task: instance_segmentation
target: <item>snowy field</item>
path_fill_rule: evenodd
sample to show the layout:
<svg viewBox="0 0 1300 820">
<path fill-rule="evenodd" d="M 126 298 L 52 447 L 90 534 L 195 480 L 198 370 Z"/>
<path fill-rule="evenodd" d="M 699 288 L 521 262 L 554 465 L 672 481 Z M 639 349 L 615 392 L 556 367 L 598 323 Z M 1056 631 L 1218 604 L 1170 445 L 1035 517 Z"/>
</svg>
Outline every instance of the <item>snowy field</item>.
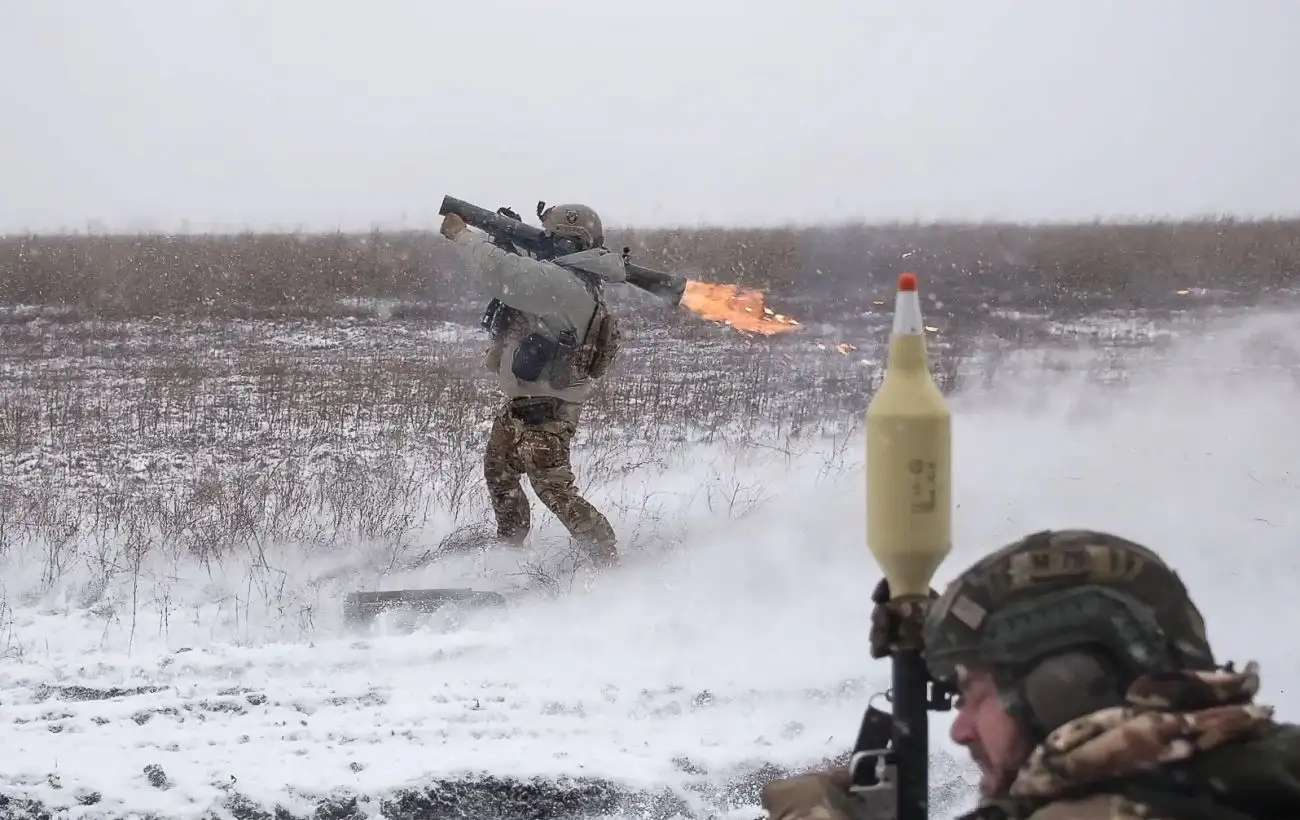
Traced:
<svg viewBox="0 0 1300 820">
<path fill-rule="evenodd" d="M 877 316 L 850 327 L 814 326 L 777 338 L 744 338 L 712 325 L 690 335 L 634 333 L 618 380 L 597 401 L 577 446 L 579 479 L 619 530 L 627 566 L 600 578 L 572 574 L 561 528 L 535 501 L 535 538 L 523 553 L 450 550 L 488 519 L 477 459 L 494 402 L 475 360 L 483 342 L 471 327 L 428 321 L 344 318 L 309 322 L 82 322 L 26 307 L 0 326 L 0 726 L 0 790 L 8 816 L 208 818 L 625 817 L 757 818 L 757 789 L 765 778 L 844 757 L 868 700 L 888 683 L 888 664 L 867 659 L 868 596 L 879 575 L 864 544 L 861 413 L 878 372 L 884 333 Z M 1040 527 L 1086 526 L 1113 530 L 1152 545 L 1175 562 L 1201 603 L 1222 658 L 1262 662 L 1264 700 L 1290 719 L 1300 706 L 1300 660 L 1274 635 L 1290 618 L 1300 558 L 1300 313 L 1285 310 L 1110 313 L 1067 323 L 1009 307 L 989 319 L 1024 333 L 936 326 L 932 339 L 956 415 L 957 547 L 937 584 L 982 552 Z M 350 632 L 342 626 L 342 597 L 351 590 L 443 585 L 542 590 L 507 607 Z M 935 717 L 932 780 L 938 816 L 972 805 L 971 773 Z"/>
</svg>

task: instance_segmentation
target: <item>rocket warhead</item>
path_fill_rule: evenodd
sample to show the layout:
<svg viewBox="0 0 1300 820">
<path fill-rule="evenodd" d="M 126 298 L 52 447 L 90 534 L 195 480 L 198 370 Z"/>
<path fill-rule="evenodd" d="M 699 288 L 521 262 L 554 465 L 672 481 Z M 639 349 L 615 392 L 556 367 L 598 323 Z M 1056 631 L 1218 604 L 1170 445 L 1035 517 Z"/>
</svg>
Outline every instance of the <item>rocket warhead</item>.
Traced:
<svg viewBox="0 0 1300 820">
<path fill-rule="evenodd" d="M 870 401 L 866 414 L 867 455 L 866 472 L 868 544 L 889 583 L 892 596 L 927 595 L 935 571 L 951 549 L 951 416 L 945 400 L 929 370 L 917 276 L 911 272 L 899 275 L 887 366 L 881 383 Z"/>
<path fill-rule="evenodd" d="M 917 276 L 913 273 L 901 273 L 898 278 L 892 334 L 924 335 L 925 330 L 919 297 Z"/>
</svg>

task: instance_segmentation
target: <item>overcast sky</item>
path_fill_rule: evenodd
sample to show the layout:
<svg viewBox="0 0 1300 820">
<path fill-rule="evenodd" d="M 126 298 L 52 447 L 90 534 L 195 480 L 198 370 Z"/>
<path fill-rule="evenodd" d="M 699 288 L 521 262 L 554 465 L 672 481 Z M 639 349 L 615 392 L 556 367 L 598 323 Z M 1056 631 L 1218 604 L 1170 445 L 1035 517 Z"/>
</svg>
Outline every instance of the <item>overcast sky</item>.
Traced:
<svg viewBox="0 0 1300 820">
<path fill-rule="evenodd" d="M 468 0 L 9 0 L 0 14 L 0 231 L 65 228 L 346 227 L 433 224 L 442 194 L 531 213 L 537 199 L 588 201 L 612 224 L 738 224 L 927 218 L 1051 220 L 1222 212 L 1251 215 L 1300 211 L 1300 0 L 1261 0 Z"/>
</svg>

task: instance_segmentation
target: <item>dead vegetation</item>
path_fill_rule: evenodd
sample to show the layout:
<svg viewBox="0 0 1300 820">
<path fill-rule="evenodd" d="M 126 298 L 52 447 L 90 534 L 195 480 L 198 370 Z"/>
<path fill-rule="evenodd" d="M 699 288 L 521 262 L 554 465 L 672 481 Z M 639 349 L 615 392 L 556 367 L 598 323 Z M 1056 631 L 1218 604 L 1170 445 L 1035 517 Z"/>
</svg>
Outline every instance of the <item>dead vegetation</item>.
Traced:
<svg viewBox="0 0 1300 820">
<path fill-rule="evenodd" d="M 286 624 L 311 620 L 313 604 L 285 593 L 285 585 L 304 595 L 302 583 L 359 583 L 356 571 L 333 578 L 288 578 L 284 547 L 322 567 L 362 563 L 370 581 L 438 550 L 450 532 L 488 520 L 480 458 L 490 416 L 500 404 L 480 365 L 481 341 L 473 331 L 429 320 L 357 320 L 341 318 L 290 321 L 180 318 L 143 321 L 26 322 L 0 325 L 0 556 L 27 564 L 25 573 L 5 572 L 5 584 L 33 595 L 62 587 L 75 606 L 102 610 L 106 619 L 137 608 L 107 607 L 103 597 L 117 584 L 129 583 L 151 607 L 175 608 L 178 566 L 248 576 L 230 595 L 230 607 L 285 610 Z M 589 409 L 576 450 L 583 489 L 598 491 L 629 549 L 668 537 L 664 509 L 632 475 L 654 476 L 703 438 L 742 448 L 772 425 L 787 438 L 798 421 L 825 418 L 828 408 L 786 388 L 790 374 L 819 372 L 807 366 L 783 372 L 758 340 L 714 338 L 708 362 L 689 369 L 690 349 L 664 337 L 630 340 L 625 359 Z M 725 476 L 700 488 L 712 498 L 734 496 Z M 549 518 L 537 505 L 539 528 Z M 847 370 L 852 362 L 826 362 Z"/>
<path fill-rule="evenodd" d="M 229 604 L 236 611 L 253 600 L 309 625 L 314 603 L 302 590 L 327 578 L 289 579 L 282 548 L 343 561 L 366 557 L 373 577 L 438 547 L 447 534 L 486 520 L 479 458 L 488 419 L 500 401 L 481 370 L 475 292 L 437 235 L 408 233 L 359 236 L 15 237 L 0 239 L 0 433 L 0 557 L 27 568 L 23 595 L 39 595 L 76 578 L 75 605 L 101 607 L 107 590 L 127 582 L 133 598 L 170 611 L 178 565 L 215 569 L 236 558 L 248 576 Z M 1201 288 L 1229 298 L 1252 299 L 1300 283 L 1300 222 L 1051 227 L 910 226 L 794 231 L 629 232 L 622 237 L 646 264 L 711 281 L 738 282 L 770 291 L 806 328 L 784 337 L 751 338 L 623 293 L 627 345 L 614 376 L 597 392 L 576 448 L 580 480 L 625 527 L 626 544 L 664 543 L 672 516 L 644 483 L 703 439 L 737 451 L 759 447 L 792 458 L 823 435 L 836 437 L 825 477 L 847 468 L 845 448 L 875 381 L 894 273 L 914 268 L 941 298 L 930 306 L 936 366 L 949 389 L 971 374 L 985 382 L 1008 373 L 1007 354 L 1030 332 L 1021 320 L 999 322 L 999 312 L 1150 308 L 1187 303 L 1177 292 Z M 763 499 L 741 468 L 702 467 L 701 501 L 721 516 L 743 516 Z M 0 593 L 0 654 L 4 649 L 5 597 Z"/>
<path fill-rule="evenodd" d="M 610 235 L 610 247 L 631 246 L 640 262 L 701 280 L 737 283 L 766 290 L 802 305 L 852 306 L 869 301 L 873 289 L 905 267 L 922 272 L 930 286 L 953 299 L 1002 289 L 1029 294 L 1044 304 L 1067 305 L 1094 297 L 1123 298 L 1133 307 L 1151 306 L 1178 289 L 1210 288 L 1249 294 L 1295 286 L 1300 279 L 1300 220 L 1242 221 L 1226 219 L 1194 222 L 1070 225 L 896 225 L 801 229 L 628 230 Z M 409 317 L 413 311 L 448 319 L 473 310 L 474 285 L 459 270 L 448 244 L 434 232 L 375 232 L 368 234 L 113 235 L 0 236 L 0 305 L 62 305 L 81 317 L 120 318 L 169 315 L 322 316 L 347 312 L 347 300 L 385 299 L 408 303 L 391 316 Z"/>
</svg>

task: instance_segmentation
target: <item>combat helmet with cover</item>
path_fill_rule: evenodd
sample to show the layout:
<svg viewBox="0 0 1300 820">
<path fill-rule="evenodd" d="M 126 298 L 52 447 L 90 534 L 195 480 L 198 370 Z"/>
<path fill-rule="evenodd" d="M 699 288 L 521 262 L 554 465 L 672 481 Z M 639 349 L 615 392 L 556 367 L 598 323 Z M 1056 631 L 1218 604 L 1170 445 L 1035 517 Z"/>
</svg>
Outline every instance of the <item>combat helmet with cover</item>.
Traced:
<svg viewBox="0 0 1300 820">
<path fill-rule="evenodd" d="M 1036 741 L 1070 720 L 1123 702 L 1128 685 L 1142 675 L 1217 668 L 1201 616 L 1178 575 L 1152 550 L 1116 535 L 1088 530 L 1050 530 L 1032 534 L 989 555 L 953 580 L 929 609 L 924 630 L 925 656 L 932 677 L 943 682 L 955 683 L 967 668 L 990 669 L 1001 701 L 1011 717 Z"/>
<path fill-rule="evenodd" d="M 603 246 L 604 241 L 603 224 L 597 212 L 589 206 L 581 204 L 561 204 L 548 207 L 539 214 L 543 228 L 552 234 L 576 239 L 587 249 Z"/>
</svg>

